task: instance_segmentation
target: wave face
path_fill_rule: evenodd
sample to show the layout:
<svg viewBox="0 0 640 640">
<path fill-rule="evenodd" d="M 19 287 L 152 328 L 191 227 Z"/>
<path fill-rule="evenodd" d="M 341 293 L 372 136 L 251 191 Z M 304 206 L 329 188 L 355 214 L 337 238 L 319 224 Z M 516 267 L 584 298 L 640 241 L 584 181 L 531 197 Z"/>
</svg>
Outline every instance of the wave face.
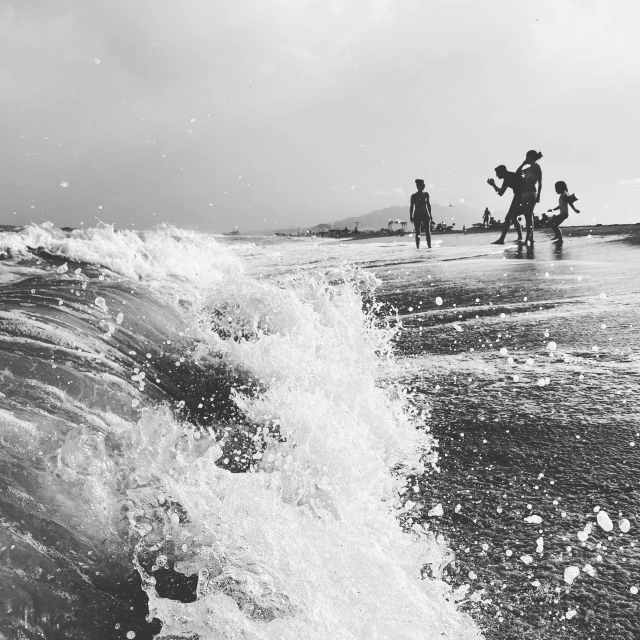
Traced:
<svg viewBox="0 0 640 640">
<path fill-rule="evenodd" d="M 389 352 L 392 332 L 373 323 L 375 280 L 343 264 L 337 269 L 249 272 L 240 254 L 261 252 L 259 245 L 224 245 L 209 236 L 165 226 L 149 232 L 115 231 L 110 227 L 65 232 L 43 224 L 0 234 L 2 261 L 0 315 L 0 516 L 0 629 L 6 638 L 136 638 L 357 639 L 479 638 L 471 620 L 457 611 L 439 571 L 450 554 L 420 525 L 403 532 L 397 516 L 421 498 L 417 493 L 406 494 L 407 481 L 433 459 L 432 442 L 389 373 L 397 366 Z"/>
</svg>

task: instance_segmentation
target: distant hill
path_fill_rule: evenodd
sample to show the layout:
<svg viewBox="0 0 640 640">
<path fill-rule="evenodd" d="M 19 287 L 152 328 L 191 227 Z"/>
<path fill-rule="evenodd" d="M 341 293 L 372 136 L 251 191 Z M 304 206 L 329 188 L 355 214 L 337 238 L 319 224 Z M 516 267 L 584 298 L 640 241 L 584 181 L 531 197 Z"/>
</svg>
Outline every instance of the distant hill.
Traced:
<svg viewBox="0 0 640 640">
<path fill-rule="evenodd" d="M 355 222 L 359 222 L 359 230 L 363 231 L 369 229 L 379 230 L 387 227 L 389 220 L 405 220 L 409 223 L 409 206 L 391 206 L 360 215 L 342 218 L 329 224 L 319 224 L 309 227 L 289 227 L 277 231 L 281 233 L 291 233 L 296 234 L 299 230 L 303 231 L 313 230 L 317 231 L 321 228 L 353 228 Z M 444 222 L 448 225 L 455 223 L 455 228 L 460 230 L 464 226 L 469 227 L 476 223 L 481 223 L 483 210 L 466 207 L 462 205 L 445 206 L 437 203 L 432 203 L 432 214 L 435 223 Z M 492 214 L 498 219 L 504 219 L 505 211 L 497 210 Z"/>
<path fill-rule="evenodd" d="M 359 222 L 359 230 L 386 228 L 389 220 L 404 220 L 409 221 L 409 206 L 392 206 L 382 209 L 373 211 L 367 214 L 340 219 L 333 223 L 334 228 L 352 227 L 355 222 Z M 462 205 L 445 206 L 432 202 L 432 215 L 435 223 L 444 222 L 448 225 L 455 223 L 456 228 L 461 229 L 463 225 L 470 226 L 475 223 L 481 223 L 483 210 L 466 207 Z M 501 211 L 497 211 L 493 214 L 501 219 L 505 216 Z"/>
</svg>

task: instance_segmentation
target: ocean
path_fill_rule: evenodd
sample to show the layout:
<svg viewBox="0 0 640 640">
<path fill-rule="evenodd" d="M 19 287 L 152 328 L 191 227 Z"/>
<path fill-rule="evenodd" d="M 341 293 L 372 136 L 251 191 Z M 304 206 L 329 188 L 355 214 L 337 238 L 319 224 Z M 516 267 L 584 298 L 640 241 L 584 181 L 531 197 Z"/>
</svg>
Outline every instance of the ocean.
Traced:
<svg viewBox="0 0 640 640">
<path fill-rule="evenodd" d="M 65 232 L 47 224 L 0 232 L 0 638 L 119 638 L 412 640 L 438 638 L 637 638 L 640 633 L 638 528 L 639 270 L 636 245 L 619 236 L 570 238 L 557 248 L 542 236 L 534 250 L 491 246 L 485 236 L 434 236 L 434 250 L 416 250 L 408 240 L 337 241 L 211 235 L 164 226 L 144 232 L 98 228 Z"/>
</svg>

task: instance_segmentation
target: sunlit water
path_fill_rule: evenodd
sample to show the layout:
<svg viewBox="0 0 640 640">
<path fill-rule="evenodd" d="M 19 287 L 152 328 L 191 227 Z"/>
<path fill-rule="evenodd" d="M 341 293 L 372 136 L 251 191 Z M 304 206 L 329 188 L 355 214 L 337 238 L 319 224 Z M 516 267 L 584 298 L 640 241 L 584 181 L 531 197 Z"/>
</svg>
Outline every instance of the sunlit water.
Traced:
<svg viewBox="0 0 640 640">
<path fill-rule="evenodd" d="M 480 638 L 476 624 L 454 603 L 460 597 L 442 577 L 453 556 L 444 541 L 422 526 L 403 527 L 410 505 L 403 494 L 408 477 L 422 477 L 433 461 L 435 444 L 426 427 L 427 416 L 406 393 L 403 364 L 391 353 L 397 331 L 374 296 L 378 283 L 372 269 L 352 267 L 344 245 L 220 239 L 167 227 L 140 233 L 103 228 L 65 233 L 46 225 L 0 234 L 2 257 L 0 315 L 0 628 L 3 638 L 135 638 L 349 639 Z M 363 247 L 357 260 L 370 268 L 381 249 Z"/>
<path fill-rule="evenodd" d="M 487 638 L 637 638 L 640 634 L 638 533 L 639 276 L 637 247 L 617 237 L 569 238 L 557 249 L 541 234 L 535 250 L 488 245 L 488 236 L 435 236 L 433 252 L 402 241 L 339 242 L 306 239 L 216 238 L 166 227 L 142 234 L 104 229 L 68 233 L 37 227 L 0 235 L 4 259 L 1 273 L 0 504 L 0 628 L 6 638 L 115 638 L 164 636 L 186 638 L 476 638 L 480 627 Z"/>
</svg>

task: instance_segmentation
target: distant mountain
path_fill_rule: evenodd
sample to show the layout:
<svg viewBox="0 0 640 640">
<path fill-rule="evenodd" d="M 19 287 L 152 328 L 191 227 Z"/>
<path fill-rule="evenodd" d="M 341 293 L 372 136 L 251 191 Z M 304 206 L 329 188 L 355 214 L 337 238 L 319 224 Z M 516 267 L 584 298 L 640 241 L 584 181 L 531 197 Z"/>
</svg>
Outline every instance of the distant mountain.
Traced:
<svg viewBox="0 0 640 640">
<path fill-rule="evenodd" d="M 351 227 L 358 221 L 360 230 L 386 228 L 390 220 L 405 220 L 409 223 L 409 206 L 391 206 L 386 208 L 373 211 L 367 214 L 345 218 L 335 221 L 332 226 L 336 228 Z M 434 223 L 444 222 L 448 225 L 455 223 L 456 228 L 461 229 L 463 225 L 470 226 L 475 223 L 481 223 L 483 210 L 466 207 L 462 205 L 446 206 L 435 203 L 431 204 Z M 501 220 L 504 216 L 504 212 L 497 211 L 493 213 Z"/>
<path fill-rule="evenodd" d="M 387 228 L 389 220 L 406 220 L 409 224 L 409 206 L 391 206 L 364 214 L 340 219 L 328 224 L 319 224 L 309 227 L 303 227 L 293 226 L 278 230 L 279 233 L 296 234 L 300 231 L 304 232 L 310 230 L 318 231 L 322 228 L 334 228 L 341 229 L 345 227 L 352 229 L 356 221 L 359 223 L 359 230 L 373 229 L 377 231 L 382 228 Z M 455 228 L 460 230 L 464 226 L 469 227 L 476 223 L 481 223 L 484 210 L 466 207 L 462 205 L 445 206 L 437 203 L 431 204 L 434 223 L 444 222 L 448 225 L 455 223 Z M 492 213 L 496 218 L 502 220 L 506 212 L 502 210 L 496 210 Z"/>
</svg>

